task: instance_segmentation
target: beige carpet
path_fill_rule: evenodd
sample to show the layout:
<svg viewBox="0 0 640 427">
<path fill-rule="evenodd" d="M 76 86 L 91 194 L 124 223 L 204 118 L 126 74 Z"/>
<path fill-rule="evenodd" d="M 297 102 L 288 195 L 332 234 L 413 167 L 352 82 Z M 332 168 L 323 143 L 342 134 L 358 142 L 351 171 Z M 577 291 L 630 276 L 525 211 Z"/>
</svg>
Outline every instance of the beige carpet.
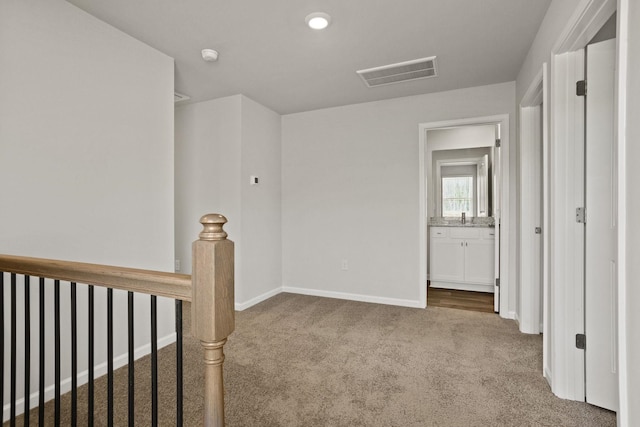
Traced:
<svg viewBox="0 0 640 427">
<path fill-rule="evenodd" d="M 515 323 L 490 314 L 435 307 L 422 310 L 288 294 L 281 294 L 236 315 L 237 327 L 225 348 L 226 413 L 228 426 L 596 426 L 616 426 L 615 414 L 583 403 L 562 400 L 554 397 L 541 374 L 542 337 L 520 334 Z M 199 344 L 190 338 L 185 341 L 185 425 L 201 426 L 202 396 L 201 369 Z M 161 350 L 161 425 L 173 426 L 173 347 Z M 149 425 L 147 390 L 148 357 L 136 363 L 138 415 L 136 425 Z M 115 425 L 126 425 L 126 367 L 116 373 L 118 404 Z M 97 402 L 96 425 L 105 425 L 106 411 L 102 402 Z M 87 424 L 84 412 L 79 425 Z M 64 414 L 63 425 L 68 425 L 68 414 Z"/>
</svg>

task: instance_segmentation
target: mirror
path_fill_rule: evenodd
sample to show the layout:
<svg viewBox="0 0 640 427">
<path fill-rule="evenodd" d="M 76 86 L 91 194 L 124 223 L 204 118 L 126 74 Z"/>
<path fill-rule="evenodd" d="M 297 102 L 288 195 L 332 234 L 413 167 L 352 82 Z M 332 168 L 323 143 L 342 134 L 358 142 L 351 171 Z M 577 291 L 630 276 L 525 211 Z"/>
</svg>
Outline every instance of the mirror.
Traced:
<svg viewBox="0 0 640 427">
<path fill-rule="evenodd" d="M 448 217 L 459 217 L 463 211 L 469 217 L 487 217 L 492 215 L 491 184 L 489 178 L 491 174 L 491 165 L 492 149 L 488 147 L 468 149 L 442 150 L 432 151 L 432 165 L 435 194 L 435 216 Z"/>
<path fill-rule="evenodd" d="M 495 201 L 493 197 L 494 161 L 494 148 L 496 136 L 496 126 L 491 124 L 432 129 L 427 131 L 427 149 L 425 153 L 427 201 L 427 216 L 432 218 L 445 217 L 460 218 L 463 211 L 467 218 L 480 217 L 493 217 Z"/>
</svg>

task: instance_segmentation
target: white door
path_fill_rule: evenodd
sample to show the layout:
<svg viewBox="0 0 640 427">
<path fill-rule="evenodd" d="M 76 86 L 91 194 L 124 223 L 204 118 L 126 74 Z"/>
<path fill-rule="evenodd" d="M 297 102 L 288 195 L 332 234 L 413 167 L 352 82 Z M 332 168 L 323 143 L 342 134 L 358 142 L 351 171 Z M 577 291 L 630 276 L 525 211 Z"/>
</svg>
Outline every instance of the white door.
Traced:
<svg viewBox="0 0 640 427">
<path fill-rule="evenodd" d="M 614 126 L 615 39 L 588 45 L 586 75 L 587 86 L 586 107 L 586 196 L 585 259 L 585 331 L 586 339 L 585 362 L 586 402 L 615 411 L 618 407 L 618 379 L 616 362 L 617 338 L 616 257 L 616 198 Z"/>
<path fill-rule="evenodd" d="M 542 121 L 542 104 L 521 108 L 520 187 L 520 288 L 519 296 L 520 302 L 520 330 L 525 333 L 536 334 L 540 333 L 541 316 L 542 276 L 542 176 L 542 140 L 543 136 Z"/>
</svg>

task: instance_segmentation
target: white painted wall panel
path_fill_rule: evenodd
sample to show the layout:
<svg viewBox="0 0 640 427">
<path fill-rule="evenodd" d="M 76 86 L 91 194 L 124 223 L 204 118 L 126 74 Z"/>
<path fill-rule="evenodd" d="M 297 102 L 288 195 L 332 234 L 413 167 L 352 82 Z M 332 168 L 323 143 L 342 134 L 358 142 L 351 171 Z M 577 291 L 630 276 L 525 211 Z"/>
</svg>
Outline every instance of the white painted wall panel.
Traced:
<svg viewBox="0 0 640 427">
<path fill-rule="evenodd" d="M 174 247 L 173 230 L 173 59 L 103 23 L 64 1 L 37 0 L 29 1 L 7 0 L 0 3 L 0 182 L 0 253 L 53 258 L 172 271 Z M 148 343 L 148 320 L 149 304 L 147 298 L 138 300 L 136 309 L 141 321 L 136 339 L 136 347 Z M 159 336 L 170 336 L 173 331 L 173 301 L 160 302 Z M 101 304 L 96 315 L 98 332 L 104 329 L 105 311 Z M 97 347 L 97 364 L 106 360 L 103 343 Z M 126 340 L 116 343 L 115 354 L 121 356 L 126 350 Z M 68 327 L 63 327 L 63 352 L 68 350 Z M 121 309 L 126 295 L 117 294 L 116 309 Z M 68 289 L 62 289 L 63 311 L 68 303 Z M 53 377 L 52 359 L 47 364 L 49 384 Z M 115 328 L 122 329 L 125 318 L 117 316 Z M 86 356 L 80 356 L 80 371 L 86 368 Z M 81 314 L 86 296 L 79 290 Z M 63 379 L 69 375 L 69 368 L 63 364 Z M 32 303 L 37 304 L 35 291 Z"/>
<path fill-rule="evenodd" d="M 251 99 L 242 96 L 242 158 L 240 182 L 242 194 L 242 244 L 243 286 L 235 297 L 239 302 L 246 303 L 267 294 L 275 292 L 282 287 L 281 206 L 281 116 Z M 258 185 L 250 185 L 249 176 L 257 176 L 259 180 Z"/>
<path fill-rule="evenodd" d="M 235 287 L 236 307 L 240 309 L 281 287 L 281 264 L 280 193 L 281 189 L 280 156 L 280 115 L 242 95 L 234 96 L 176 107 L 176 257 L 181 260 L 182 272 L 191 273 L 191 244 L 201 229 L 198 223 L 200 216 L 209 212 L 221 213 L 227 217 L 229 223 L 224 227 L 235 244 Z M 252 186 L 248 183 L 250 175 L 258 176 L 260 184 Z"/>
<path fill-rule="evenodd" d="M 229 222 L 225 227 L 230 239 L 239 244 L 241 227 L 240 204 L 240 157 L 241 119 L 240 114 L 241 96 L 232 96 L 215 100 L 176 107 L 175 112 L 175 219 L 176 259 L 181 260 L 181 272 L 191 274 L 191 245 L 202 228 L 199 222 L 200 217 L 207 213 L 220 213 L 226 216 Z"/>
<path fill-rule="evenodd" d="M 282 156 L 283 182 L 283 286 L 325 295 L 348 295 L 362 299 L 383 301 L 405 305 L 419 305 L 419 196 L 418 123 L 509 113 L 514 118 L 515 83 L 501 84 L 327 109 L 283 116 Z M 341 270 L 343 258 L 348 260 L 349 270 Z M 515 166 L 510 171 L 515 181 Z M 515 299 L 509 303 L 515 310 Z M 515 202 L 509 208 L 515 212 Z"/>
</svg>

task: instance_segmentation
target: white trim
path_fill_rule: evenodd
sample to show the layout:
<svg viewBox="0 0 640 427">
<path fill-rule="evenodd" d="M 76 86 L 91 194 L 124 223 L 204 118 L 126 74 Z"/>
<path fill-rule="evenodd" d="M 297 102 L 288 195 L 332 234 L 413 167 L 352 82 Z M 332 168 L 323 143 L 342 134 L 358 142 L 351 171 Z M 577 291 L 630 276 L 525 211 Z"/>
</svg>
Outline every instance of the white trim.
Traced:
<svg viewBox="0 0 640 427">
<path fill-rule="evenodd" d="M 151 353 L 151 344 L 148 343 L 135 349 L 134 354 L 135 361 Z M 158 339 L 158 350 L 175 342 L 176 336 L 175 332 Z M 94 378 L 96 379 L 107 374 L 107 361 L 99 364 L 94 367 Z M 125 353 L 113 359 L 115 370 L 128 364 L 128 353 Z M 61 395 L 71 391 L 71 377 L 67 377 L 61 381 L 60 386 Z M 55 398 L 55 385 L 52 384 L 45 388 L 45 403 Z M 88 382 L 88 369 L 79 373 L 77 377 L 77 383 L 78 387 Z M 30 394 L 30 408 L 36 408 L 39 404 L 39 390 Z M 21 415 L 24 411 L 24 397 L 16 400 L 16 415 Z M 9 420 L 11 407 L 10 402 L 3 406 L 3 422 Z"/>
<path fill-rule="evenodd" d="M 548 373 L 552 372 L 549 368 L 550 360 L 552 328 L 550 305 L 550 271 L 551 267 L 550 236 L 550 214 L 551 210 L 550 191 L 550 145 L 549 136 L 550 122 L 548 65 L 545 61 L 542 68 L 543 72 L 543 145 L 542 149 L 543 155 L 542 175 L 543 193 L 543 217 L 542 221 L 543 233 L 543 276 L 542 280 L 543 292 L 543 303 L 542 324 L 541 331 L 543 331 L 543 372 Z"/>
<path fill-rule="evenodd" d="M 520 261 L 519 268 L 520 302 L 519 306 L 521 321 L 519 325 L 521 332 L 535 334 L 542 332 L 540 325 L 544 323 L 541 315 L 540 298 L 544 291 L 544 278 L 547 272 L 545 264 L 541 259 L 542 265 L 534 266 L 542 269 L 539 283 L 532 283 L 531 278 L 531 272 L 526 271 L 529 264 L 522 260 L 530 260 L 535 256 L 538 248 L 546 254 L 544 246 L 538 246 L 530 232 L 539 225 L 545 232 L 544 214 L 538 219 L 532 209 L 537 209 L 542 197 L 542 207 L 546 209 L 547 202 L 544 198 L 544 182 L 540 190 L 542 194 L 533 194 L 532 188 L 537 188 L 537 184 L 532 181 L 534 175 L 537 180 L 535 168 L 539 170 L 540 176 L 544 181 L 544 147 L 546 139 L 546 64 L 545 62 L 525 93 L 520 105 L 520 190 L 519 233 L 520 237 L 519 252 Z M 532 163 L 531 158 L 535 153 L 532 147 L 541 139 L 543 161 L 541 165 L 537 156 Z M 545 237 L 539 236 L 544 241 Z"/>
<path fill-rule="evenodd" d="M 314 296 L 330 298 L 347 300 L 380 304 L 416 308 L 423 308 L 426 306 L 421 301 L 371 296 L 369 295 L 355 294 L 332 291 L 319 290 L 304 288 L 286 286 L 282 288 L 282 292 L 297 294 Z"/>
<path fill-rule="evenodd" d="M 235 311 L 243 311 L 251 307 L 272 297 L 284 291 L 282 287 L 278 287 L 271 290 L 249 300 L 245 302 L 241 303 L 235 302 Z"/>
<path fill-rule="evenodd" d="M 552 383 L 552 373 L 547 366 L 543 370 L 543 376 L 551 388 L 553 388 Z"/>
<path fill-rule="evenodd" d="M 521 108 L 524 107 L 535 106 L 540 105 L 543 101 L 544 71 L 542 67 L 537 74 L 532 81 L 532 82 L 523 96 L 520 106 Z"/>
<path fill-rule="evenodd" d="M 618 370 L 619 405 L 617 415 L 618 426 L 631 426 L 628 376 L 630 371 L 629 366 L 627 343 L 629 335 L 627 331 L 627 255 L 626 251 L 627 243 L 627 204 L 626 200 L 627 187 L 626 148 L 628 142 L 626 136 L 627 109 L 628 53 L 629 0 L 619 0 L 618 5 L 617 28 L 617 78 L 616 83 L 617 109 L 615 133 L 614 138 L 617 142 L 617 190 L 618 201 L 617 210 L 618 216 L 617 220 L 618 232 L 617 238 L 618 276 Z"/>
<path fill-rule="evenodd" d="M 587 44 L 597 33 L 612 15 L 616 10 L 616 0 L 582 0 L 570 19 L 568 24 L 556 42 L 552 50 L 552 55 L 564 53 L 584 48 Z"/>
<path fill-rule="evenodd" d="M 501 145 L 502 193 L 501 202 L 502 206 L 501 213 L 500 244 L 501 248 L 500 277 L 500 316 L 504 318 L 513 318 L 514 314 L 509 305 L 509 292 L 515 292 L 510 273 L 515 277 L 516 267 L 509 262 L 511 226 L 511 214 L 509 208 L 510 195 L 509 162 L 510 157 L 509 124 L 509 114 L 491 116 L 457 119 L 419 124 L 419 231 L 418 235 L 419 241 L 419 279 L 418 283 L 419 301 L 424 302 L 422 308 L 426 303 L 427 261 L 428 257 L 427 232 L 427 220 L 426 168 L 425 160 L 427 137 L 427 131 L 435 129 L 474 125 L 501 124 Z"/>
<path fill-rule="evenodd" d="M 583 157 L 573 156 L 575 150 L 584 150 L 584 137 L 576 138 L 584 132 L 584 109 L 576 108 L 576 102 L 583 102 L 583 98 L 573 96 L 577 74 L 584 71 L 584 64 L 572 63 L 569 52 L 584 48 L 616 10 L 616 0 L 582 0 L 555 44 L 551 52 L 551 96 L 549 106 L 550 129 L 549 152 L 549 183 L 544 184 L 549 191 L 549 220 L 545 225 L 549 257 L 548 296 L 544 295 L 550 312 L 543 317 L 551 322 L 545 322 L 545 329 L 550 328 L 546 335 L 544 352 L 549 360 L 543 356 L 544 371 L 554 393 L 563 398 L 584 401 L 585 395 L 584 351 L 575 349 L 575 333 L 584 333 L 584 264 L 582 255 L 584 251 L 584 233 L 579 232 L 574 219 L 575 208 L 583 205 Z"/>
</svg>

